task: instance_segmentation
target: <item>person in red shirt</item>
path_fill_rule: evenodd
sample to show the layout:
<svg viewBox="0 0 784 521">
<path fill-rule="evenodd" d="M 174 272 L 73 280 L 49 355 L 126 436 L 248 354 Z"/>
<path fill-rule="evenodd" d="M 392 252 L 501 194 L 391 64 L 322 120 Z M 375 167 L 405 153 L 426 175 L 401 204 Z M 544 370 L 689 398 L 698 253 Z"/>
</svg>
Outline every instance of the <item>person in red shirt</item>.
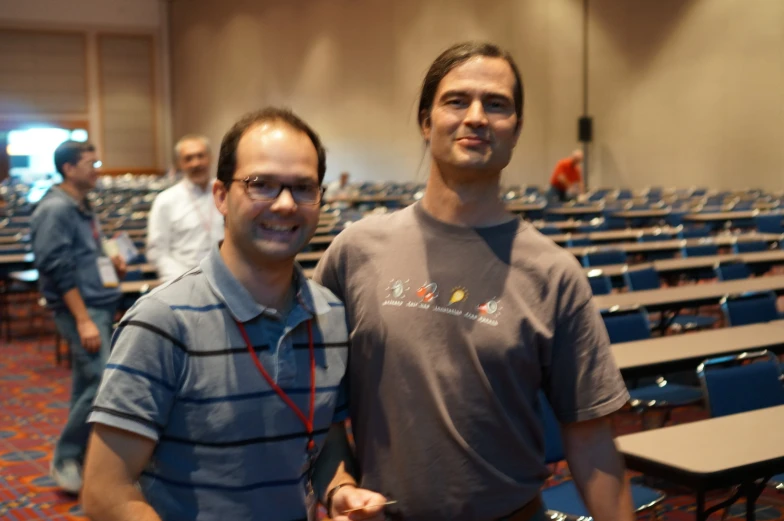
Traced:
<svg viewBox="0 0 784 521">
<path fill-rule="evenodd" d="M 580 149 L 575 149 L 570 156 L 559 161 L 555 167 L 550 180 L 550 187 L 549 194 L 551 200 L 566 201 L 571 199 L 578 193 L 584 193 L 584 183 L 582 177 L 581 163 L 583 159 L 583 153 Z"/>
</svg>

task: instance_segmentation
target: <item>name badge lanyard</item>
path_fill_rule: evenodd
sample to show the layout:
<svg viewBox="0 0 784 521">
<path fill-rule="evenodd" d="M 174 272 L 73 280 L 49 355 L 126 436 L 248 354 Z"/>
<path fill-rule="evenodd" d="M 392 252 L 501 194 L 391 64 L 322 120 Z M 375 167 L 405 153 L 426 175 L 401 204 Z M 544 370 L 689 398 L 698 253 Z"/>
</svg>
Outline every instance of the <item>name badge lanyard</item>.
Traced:
<svg viewBox="0 0 784 521">
<path fill-rule="evenodd" d="M 98 247 L 99 251 L 102 251 L 103 249 L 101 242 L 101 235 L 96 221 L 96 217 L 94 215 L 90 221 L 91 225 L 92 235 L 95 242 Z"/>
<path fill-rule="evenodd" d="M 273 380 L 261 363 L 255 351 L 244 326 L 239 320 L 235 321 L 253 361 L 261 375 L 275 392 L 296 415 L 305 427 L 308 438 L 306 449 L 309 460 L 309 464 L 307 473 L 309 482 L 312 476 L 313 466 L 317 452 L 317 448 L 313 439 L 316 385 L 314 342 L 311 321 L 306 321 L 309 342 L 310 376 L 309 411 L 307 418 L 302 411 L 280 387 Z"/>
</svg>

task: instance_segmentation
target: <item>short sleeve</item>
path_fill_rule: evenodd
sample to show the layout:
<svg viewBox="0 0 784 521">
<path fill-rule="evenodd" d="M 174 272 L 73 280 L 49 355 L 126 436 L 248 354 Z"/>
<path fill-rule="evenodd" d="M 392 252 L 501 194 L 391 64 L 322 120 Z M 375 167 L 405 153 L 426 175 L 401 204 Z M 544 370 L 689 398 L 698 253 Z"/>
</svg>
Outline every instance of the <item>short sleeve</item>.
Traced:
<svg viewBox="0 0 784 521">
<path fill-rule="evenodd" d="M 347 232 L 343 232 L 342 234 L 335 237 L 332 243 L 321 257 L 314 271 L 313 276 L 314 281 L 330 290 L 340 301 L 345 302 L 345 293 L 344 289 L 345 279 L 345 262 L 341 262 L 343 238 L 340 236 Z"/>
<path fill-rule="evenodd" d="M 182 380 L 187 360 L 187 350 L 180 340 L 179 325 L 170 307 L 152 296 L 139 301 L 122 319 L 113 337 L 112 349 L 92 411 L 87 422 L 103 424 L 131 432 L 156 441 L 167 424 L 170 412 Z"/>
<path fill-rule="evenodd" d="M 609 338 L 601 316 L 593 302 L 590 286 L 576 263 L 573 269 L 568 270 L 561 283 L 559 307 L 549 363 L 544 369 L 543 389 L 560 422 L 567 423 L 590 420 L 611 414 L 623 406 L 629 399 L 628 391 L 612 354 Z"/>
</svg>

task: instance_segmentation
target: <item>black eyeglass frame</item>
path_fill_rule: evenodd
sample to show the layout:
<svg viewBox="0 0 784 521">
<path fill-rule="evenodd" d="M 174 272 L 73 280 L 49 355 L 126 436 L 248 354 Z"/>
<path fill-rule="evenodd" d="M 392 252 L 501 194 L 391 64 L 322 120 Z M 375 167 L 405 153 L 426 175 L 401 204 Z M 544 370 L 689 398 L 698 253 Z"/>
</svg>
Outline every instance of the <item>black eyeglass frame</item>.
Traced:
<svg viewBox="0 0 784 521">
<path fill-rule="evenodd" d="M 287 189 L 296 203 L 306 205 L 314 205 L 322 203 L 326 188 L 322 186 L 319 186 L 318 196 L 316 200 L 312 201 L 299 201 L 294 194 L 293 187 L 296 184 L 304 184 L 302 183 L 283 183 L 276 181 L 280 186 L 278 192 L 274 197 L 264 198 L 255 198 L 250 195 L 249 189 L 250 183 L 259 180 L 259 176 L 252 176 L 254 177 L 236 178 L 231 178 L 231 182 L 237 181 L 243 183 L 245 193 L 252 201 L 261 202 L 271 202 L 277 200 L 284 189 Z M 225 186 L 228 189 L 231 183 Z"/>
</svg>

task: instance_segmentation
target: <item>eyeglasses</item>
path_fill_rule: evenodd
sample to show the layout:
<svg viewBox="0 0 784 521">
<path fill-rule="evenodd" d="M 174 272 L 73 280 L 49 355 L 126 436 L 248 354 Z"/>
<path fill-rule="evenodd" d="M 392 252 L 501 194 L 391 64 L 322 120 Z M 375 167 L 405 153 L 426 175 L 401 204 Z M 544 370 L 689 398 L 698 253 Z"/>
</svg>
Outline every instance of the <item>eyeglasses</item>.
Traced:
<svg viewBox="0 0 784 521">
<path fill-rule="evenodd" d="M 295 202 L 299 204 L 317 204 L 321 200 L 324 190 L 319 184 L 310 182 L 282 183 L 273 179 L 267 179 L 257 176 L 253 177 L 239 178 L 232 178 L 232 181 L 238 181 L 244 184 L 246 193 L 251 200 L 258 201 L 273 201 L 277 199 L 284 189 L 288 189 Z"/>
</svg>

